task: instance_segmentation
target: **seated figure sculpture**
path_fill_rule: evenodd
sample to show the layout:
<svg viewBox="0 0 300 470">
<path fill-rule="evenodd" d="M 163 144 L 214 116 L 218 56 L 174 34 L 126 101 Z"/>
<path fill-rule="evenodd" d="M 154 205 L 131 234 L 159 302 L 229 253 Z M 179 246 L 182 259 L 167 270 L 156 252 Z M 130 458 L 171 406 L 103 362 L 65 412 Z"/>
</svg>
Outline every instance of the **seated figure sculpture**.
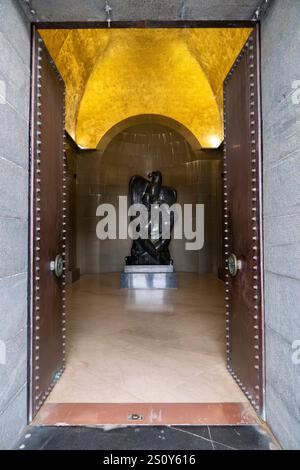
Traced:
<svg viewBox="0 0 300 470">
<path fill-rule="evenodd" d="M 143 177 L 136 175 L 131 178 L 129 185 L 129 192 L 130 204 L 142 204 L 146 206 L 148 211 L 148 216 L 143 228 L 149 235 L 147 239 L 142 237 L 133 241 L 130 256 L 126 257 L 126 265 L 165 265 L 174 264 L 170 256 L 169 245 L 172 237 L 164 238 L 163 233 L 162 220 L 151 220 L 151 205 L 158 206 L 167 211 L 177 200 L 177 194 L 176 189 L 162 185 L 162 175 L 160 171 L 154 171 L 148 174 L 149 180 Z M 169 211 L 167 219 L 169 224 L 168 230 L 171 235 L 174 225 L 174 213 Z"/>
</svg>

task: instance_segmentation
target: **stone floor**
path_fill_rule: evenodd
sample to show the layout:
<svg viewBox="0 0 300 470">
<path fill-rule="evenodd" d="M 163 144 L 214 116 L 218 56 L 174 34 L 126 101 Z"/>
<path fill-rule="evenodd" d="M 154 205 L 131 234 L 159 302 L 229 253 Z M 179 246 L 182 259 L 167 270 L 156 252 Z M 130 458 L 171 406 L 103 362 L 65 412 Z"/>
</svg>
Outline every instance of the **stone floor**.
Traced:
<svg viewBox="0 0 300 470">
<path fill-rule="evenodd" d="M 157 450 L 272 450 L 279 449 L 268 433 L 261 426 L 195 426 L 191 427 L 173 426 L 166 427 L 154 426 L 145 426 L 107 429 L 82 427 L 43 427 L 33 426 L 28 428 L 18 444 L 17 449 L 30 450 Z"/>
<path fill-rule="evenodd" d="M 119 288 L 119 274 L 87 275 L 70 287 L 68 298 L 67 364 L 64 374 L 48 399 L 48 403 L 183 403 L 246 402 L 246 399 L 226 369 L 225 358 L 225 329 L 224 288 L 223 283 L 214 276 L 188 273 L 179 273 L 179 289 L 161 290 L 131 290 Z"/>
</svg>

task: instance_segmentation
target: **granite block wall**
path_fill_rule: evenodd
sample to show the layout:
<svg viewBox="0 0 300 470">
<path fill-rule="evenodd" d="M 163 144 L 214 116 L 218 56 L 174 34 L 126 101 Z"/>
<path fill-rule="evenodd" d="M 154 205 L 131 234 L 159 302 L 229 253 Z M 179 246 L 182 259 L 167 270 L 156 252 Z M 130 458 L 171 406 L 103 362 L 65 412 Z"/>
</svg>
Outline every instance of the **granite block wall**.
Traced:
<svg viewBox="0 0 300 470">
<path fill-rule="evenodd" d="M 108 0 L 108 3 L 111 8 L 110 15 L 113 20 L 177 20 L 184 19 L 207 20 L 250 20 L 253 16 L 254 12 L 261 3 L 261 0 Z M 31 8 L 28 8 L 28 13 L 33 7 L 36 11 L 38 16 L 41 21 L 78 21 L 87 19 L 94 20 L 106 20 L 107 16 L 105 9 L 105 0 L 36 0 L 30 0 Z M 25 0 L 19 0 L 21 4 L 26 5 Z"/>
<path fill-rule="evenodd" d="M 27 422 L 27 263 L 28 241 L 28 154 L 30 67 L 30 25 L 14 0 L 0 0 L 0 164 L 0 185 L 1 189 L 0 206 L 0 361 L 0 448 L 9 448 L 13 446 Z"/>
<path fill-rule="evenodd" d="M 267 421 L 284 448 L 295 449 L 300 447 L 300 364 L 297 343 L 300 339 L 300 92 L 300 62 L 299 58 L 300 38 L 300 2 L 296 0 L 274 1 L 262 23 L 262 78 L 264 165 L 264 230 L 265 266 L 266 355 L 266 409 Z"/>
</svg>

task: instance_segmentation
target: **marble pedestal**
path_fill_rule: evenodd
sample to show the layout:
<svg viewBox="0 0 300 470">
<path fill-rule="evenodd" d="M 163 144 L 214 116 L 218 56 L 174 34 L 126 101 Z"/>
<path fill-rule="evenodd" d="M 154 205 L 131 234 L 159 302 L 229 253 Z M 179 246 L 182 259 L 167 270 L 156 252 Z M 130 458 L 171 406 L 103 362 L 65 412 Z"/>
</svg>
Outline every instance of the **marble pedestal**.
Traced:
<svg viewBox="0 0 300 470">
<path fill-rule="evenodd" d="M 173 265 L 125 265 L 124 270 L 121 274 L 121 288 L 144 289 L 160 289 L 177 288 L 177 275 L 174 271 Z"/>
</svg>

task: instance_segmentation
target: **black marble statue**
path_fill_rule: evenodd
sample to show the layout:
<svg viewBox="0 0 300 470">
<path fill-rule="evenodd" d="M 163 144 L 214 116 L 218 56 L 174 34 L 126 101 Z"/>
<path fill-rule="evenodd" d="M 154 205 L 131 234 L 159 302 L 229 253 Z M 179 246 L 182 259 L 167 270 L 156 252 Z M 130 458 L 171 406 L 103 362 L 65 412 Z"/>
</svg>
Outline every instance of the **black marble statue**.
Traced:
<svg viewBox="0 0 300 470">
<path fill-rule="evenodd" d="M 166 186 L 162 186 L 162 175 L 160 171 L 154 171 L 148 175 L 149 179 L 136 175 L 131 178 L 129 185 L 129 194 L 130 204 L 144 204 L 148 210 L 148 218 L 145 222 L 144 228 L 149 234 L 148 239 L 139 238 L 133 241 L 130 256 L 126 257 L 126 265 L 165 265 L 174 264 L 170 257 L 169 246 L 172 237 L 164 239 L 162 235 L 162 226 L 161 219 L 158 224 L 151 219 L 151 205 L 156 205 L 160 206 L 164 203 L 171 207 L 177 200 L 177 193 L 175 189 Z M 174 225 L 174 215 L 172 211 L 169 215 L 169 230 L 171 235 Z M 131 220 L 135 219 L 132 216 Z"/>
</svg>

